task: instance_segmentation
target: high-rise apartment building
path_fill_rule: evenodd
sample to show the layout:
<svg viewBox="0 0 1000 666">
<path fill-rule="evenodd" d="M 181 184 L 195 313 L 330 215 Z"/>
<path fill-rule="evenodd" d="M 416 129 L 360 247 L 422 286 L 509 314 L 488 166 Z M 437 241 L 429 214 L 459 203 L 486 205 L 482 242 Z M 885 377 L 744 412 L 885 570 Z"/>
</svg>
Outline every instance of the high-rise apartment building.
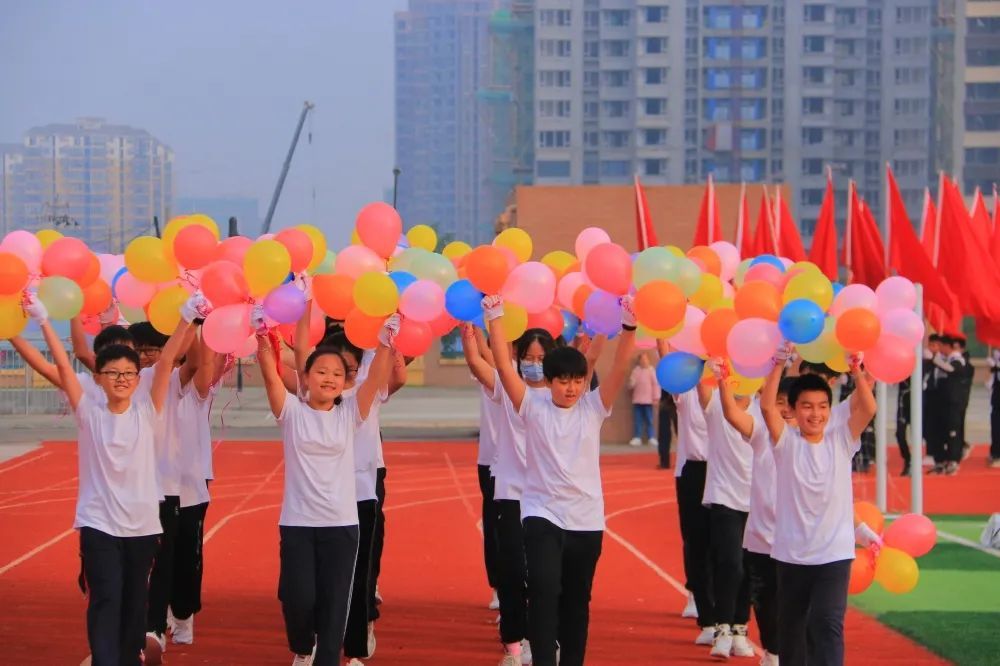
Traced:
<svg viewBox="0 0 1000 666">
<path fill-rule="evenodd" d="M 410 0 L 408 10 L 395 14 L 395 90 L 396 164 L 402 171 L 398 185 L 398 208 L 407 227 L 422 223 L 436 226 L 440 235 L 457 237 L 470 242 L 483 242 L 492 238 L 492 218 L 497 212 L 490 202 L 488 180 L 491 170 L 491 145 L 485 101 L 478 93 L 486 87 L 490 60 L 489 18 L 503 3 L 499 0 Z"/>
<path fill-rule="evenodd" d="M 152 232 L 154 215 L 164 222 L 169 218 L 173 197 L 173 152 L 143 129 L 107 124 L 103 119 L 83 118 L 72 124 L 55 124 L 33 128 L 27 132 L 21 145 L 2 156 L 2 195 L 0 226 L 3 230 L 54 228 L 80 238 L 96 251 L 119 252 L 136 236 Z"/>
<path fill-rule="evenodd" d="M 961 151 L 956 161 L 960 164 L 961 182 L 965 194 L 971 195 L 978 186 L 985 194 L 990 192 L 994 184 L 1000 182 L 1000 2 L 980 0 L 960 0 L 957 4 L 956 38 L 955 42 L 959 47 L 956 57 L 958 64 L 956 70 L 962 74 L 956 78 L 960 88 L 958 100 L 964 100 L 960 114 L 962 129 L 960 147 Z"/>
</svg>

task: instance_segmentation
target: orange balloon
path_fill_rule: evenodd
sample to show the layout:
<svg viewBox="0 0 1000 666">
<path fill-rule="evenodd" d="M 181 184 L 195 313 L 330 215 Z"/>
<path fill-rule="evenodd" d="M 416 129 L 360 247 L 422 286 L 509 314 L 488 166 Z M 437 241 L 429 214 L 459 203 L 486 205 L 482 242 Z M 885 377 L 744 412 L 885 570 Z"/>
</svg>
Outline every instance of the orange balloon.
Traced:
<svg viewBox="0 0 1000 666">
<path fill-rule="evenodd" d="M 856 549 L 856 555 L 851 566 L 848 593 L 853 595 L 862 593 L 870 586 L 874 579 L 875 575 L 875 561 L 871 553 L 866 549 Z"/>
<path fill-rule="evenodd" d="M 760 318 L 772 321 L 778 320 L 782 306 L 781 294 L 775 286 L 767 282 L 754 280 L 743 284 L 736 293 L 734 300 L 734 309 L 740 319 L 755 318 Z"/>
<path fill-rule="evenodd" d="M 86 315 L 96 315 L 104 311 L 110 306 L 112 299 L 112 293 L 108 284 L 103 279 L 97 279 L 82 289 L 83 297 L 84 301 L 81 310 L 81 314 Z"/>
<path fill-rule="evenodd" d="M 376 347 L 378 343 L 378 335 L 385 320 L 385 317 L 370 317 L 355 307 L 348 313 L 344 321 L 344 330 L 347 337 L 355 346 L 364 349 L 371 349 Z"/>
<path fill-rule="evenodd" d="M 688 258 L 700 262 L 704 271 L 719 277 L 721 271 L 721 260 L 716 252 L 707 246 L 695 246 L 690 249 L 687 254 Z"/>
<path fill-rule="evenodd" d="M 508 261 L 507 254 L 501 249 L 491 246 L 482 245 L 476 248 L 466 255 L 465 268 L 470 282 L 480 291 L 488 295 L 497 294 L 502 288 L 511 268 Z"/>
<path fill-rule="evenodd" d="M 215 259 L 218 244 L 218 240 L 209 228 L 196 224 L 192 224 L 181 229 L 174 238 L 173 253 L 183 267 L 194 270 L 202 268 Z"/>
<path fill-rule="evenodd" d="M 665 281 L 654 280 L 645 284 L 635 293 L 634 306 L 637 318 L 642 325 L 653 330 L 669 330 L 683 319 L 686 312 L 686 301 L 683 291 L 675 284 Z"/>
<path fill-rule="evenodd" d="M 727 340 L 730 331 L 740 319 L 735 310 L 731 308 L 721 308 L 708 313 L 702 323 L 700 331 L 701 339 L 709 357 L 728 357 Z"/>
<path fill-rule="evenodd" d="M 314 276 L 312 285 L 313 295 L 317 305 L 329 316 L 336 320 L 344 320 L 354 307 L 353 290 L 355 280 L 349 276 L 337 274 L 324 274 Z"/>
<path fill-rule="evenodd" d="M 835 330 L 837 339 L 847 352 L 863 352 L 875 346 L 881 334 L 881 325 L 876 313 L 864 308 L 852 308 L 841 313 L 837 320 Z"/>
<path fill-rule="evenodd" d="M 569 264 L 562 273 L 564 275 L 568 274 L 572 272 L 582 272 L 581 263 L 578 259 Z"/>
<path fill-rule="evenodd" d="M 863 522 L 872 530 L 878 534 L 882 533 L 884 525 L 884 516 L 877 506 L 867 501 L 856 501 L 854 504 L 854 520 L 855 526 Z"/>
<path fill-rule="evenodd" d="M 584 310 L 586 301 L 593 292 L 593 288 L 585 284 L 577 288 L 572 298 L 573 312 L 580 320 L 584 319 Z"/>
<path fill-rule="evenodd" d="M 20 257 L 12 253 L 4 252 L 0 252 L 0 295 L 15 295 L 22 291 L 28 283 L 29 275 L 27 266 Z"/>
<path fill-rule="evenodd" d="M 95 254 L 89 252 L 89 262 L 85 273 L 79 277 L 76 281 L 81 288 L 85 288 L 95 282 L 100 276 L 101 268 L 100 263 Z"/>
</svg>

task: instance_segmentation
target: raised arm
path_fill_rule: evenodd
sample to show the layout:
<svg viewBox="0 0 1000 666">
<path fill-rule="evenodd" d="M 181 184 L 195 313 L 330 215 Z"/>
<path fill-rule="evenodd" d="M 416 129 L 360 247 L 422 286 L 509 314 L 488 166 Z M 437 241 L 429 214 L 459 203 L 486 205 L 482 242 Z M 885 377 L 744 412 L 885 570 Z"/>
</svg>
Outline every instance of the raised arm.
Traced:
<svg viewBox="0 0 1000 666">
<path fill-rule="evenodd" d="M 487 295 L 482 301 L 485 319 L 489 328 L 490 338 L 490 348 L 493 353 L 497 372 L 504 390 L 510 399 L 515 411 L 519 412 L 526 392 L 525 384 L 512 365 L 509 347 L 504 335 L 502 324 L 500 319 L 503 315 L 503 298 L 498 295 Z"/>
<path fill-rule="evenodd" d="M 15 351 L 22 357 L 26 364 L 52 384 L 58 388 L 63 388 L 59 370 L 54 363 L 50 362 L 35 346 L 20 336 L 16 336 L 10 339 L 10 342 Z"/>
<path fill-rule="evenodd" d="M 304 313 L 297 323 L 294 338 L 294 354 L 295 362 L 294 366 L 296 371 L 300 376 L 304 374 L 306 361 L 314 348 L 309 344 L 312 302 L 307 300 Z"/>
<path fill-rule="evenodd" d="M 257 361 L 265 387 L 266 393 L 271 411 L 276 418 L 281 415 L 288 392 L 280 377 L 277 365 L 278 361 L 275 356 L 275 351 L 272 346 L 266 332 L 258 331 L 257 338 L 258 346 Z"/>
<path fill-rule="evenodd" d="M 379 344 L 369 370 L 369 374 L 366 380 L 361 383 L 357 391 L 357 398 L 358 409 L 362 419 L 367 419 L 373 404 L 380 390 L 388 384 L 392 367 L 393 344 L 394 339 L 400 328 L 400 318 L 397 313 L 387 318 L 379 334 Z"/>
<path fill-rule="evenodd" d="M 409 361 L 399 351 L 394 349 L 392 353 L 390 376 L 388 382 L 388 394 L 391 396 L 399 390 L 406 384 L 408 373 L 407 369 Z"/>
<path fill-rule="evenodd" d="M 197 338 L 197 326 L 193 325 L 188 328 L 178 351 L 178 358 L 184 357 L 184 362 L 179 369 L 180 375 L 181 385 L 186 386 L 194 377 L 197 373 L 200 363 L 200 345 L 196 344 Z"/>
<path fill-rule="evenodd" d="M 630 365 L 635 343 L 636 323 L 632 297 L 624 295 L 621 299 L 622 319 L 622 331 L 618 338 L 618 344 L 609 374 L 599 386 L 600 396 L 605 409 L 610 410 L 625 381 Z"/>
<path fill-rule="evenodd" d="M 492 367 L 496 366 L 495 359 L 489 345 L 486 340 L 483 330 L 472 324 L 472 329 L 474 334 L 476 345 L 479 353 L 483 361 L 484 361 Z"/>
<path fill-rule="evenodd" d="M 699 381 L 696 385 L 696 388 L 700 405 L 703 411 L 707 409 L 711 401 L 713 389 L 703 381 Z"/>
<path fill-rule="evenodd" d="M 194 327 L 192 323 L 182 318 L 177 327 L 171 335 L 160 354 L 160 358 L 154 366 L 154 376 L 150 391 L 153 404 L 156 411 L 161 412 L 165 403 L 170 383 L 170 378 L 177 360 L 183 351 L 184 344 L 189 341 L 189 334 Z"/>
<path fill-rule="evenodd" d="M 777 361 L 765 380 L 761 396 L 760 405 L 765 424 L 768 430 L 772 444 L 776 444 L 783 433 L 786 425 L 777 405 L 777 394 L 784 363 Z"/>
<path fill-rule="evenodd" d="M 871 384 L 866 380 L 861 365 L 862 361 L 860 355 L 853 355 L 851 359 L 851 373 L 857 387 L 850 397 L 850 410 L 848 420 L 848 426 L 850 430 L 852 440 L 859 438 L 875 415 L 877 407 Z"/>
<path fill-rule="evenodd" d="M 724 417 L 731 426 L 745 439 L 749 439 L 753 433 L 754 420 L 747 410 L 741 409 L 736 402 L 727 368 L 724 360 L 719 359 L 720 362 L 713 361 L 712 371 L 716 374 L 721 405 Z"/>
<path fill-rule="evenodd" d="M 205 341 L 204 336 L 200 336 L 197 342 L 192 344 L 192 350 L 197 349 L 197 353 L 198 363 L 196 372 L 193 379 L 194 387 L 199 397 L 203 400 L 208 398 L 212 385 L 214 384 L 219 357 L 222 355 L 216 353 L 209 348 Z"/>
<path fill-rule="evenodd" d="M 66 351 L 60 339 L 46 318 L 37 320 L 43 333 L 44 339 L 53 357 L 55 367 L 58 369 L 61 386 L 71 407 L 75 411 L 83 395 L 83 392 Z"/>
<path fill-rule="evenodd" d="M 595 371 L 596 364 L 602 353 L 607 342 L 607 336 L 603 335 L 597 335 L 588 344 L 584 353 L 588 366 L 588 374 L 586 378 L 586 382 L 588 387 Z"/>
<path fill-rule="evenodd" d="M 91 348 L 88 344 L 81 316 L 78 315 L 70 320 L 70 328 L 72 348 L 74 356 L 87 368 L 92 372 L 95 371 L 95 366 L 96 356 Z"/>
<path fill-rule="evenodd" d="M 462 328 L 462 338 L 463 352 L 466 362 L 475 378 L 489 391 L 493 391 L 495 387 L 495 376 L 494 369 L 483 357 L 480 351 L 475 328 L 471 323 L 463 323 Z"/>
</svg>

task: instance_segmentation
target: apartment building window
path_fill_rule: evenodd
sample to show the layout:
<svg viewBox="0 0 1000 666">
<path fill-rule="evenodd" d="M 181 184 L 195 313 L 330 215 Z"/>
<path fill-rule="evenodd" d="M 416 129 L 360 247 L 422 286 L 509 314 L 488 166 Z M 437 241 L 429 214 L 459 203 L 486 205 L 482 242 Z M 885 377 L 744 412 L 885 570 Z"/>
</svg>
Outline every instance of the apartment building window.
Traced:
<svg viewBox="0 0 1000 666">
<path fill-rule="evenodd" d="M 850 39 L 834 39 L 834 52 L 837 57 L 848 57 L 856 55 L 857 51 L 857 44 L 858 40 Z"/>
<path fill-rule="evenodd" d="M 773 67 L 772 74 L 773 84 L 776 89 L 782 87 L 784 84 L 785 77 L 784 76 L 784 68 L 780 67 Z"/>
<path fill-rule="evenodd" d="M 775 37 L 773 40 L 773 55 L 776 57 L 780 57 L 784 55 L 785 47 L 785 41 L 783 37 Z"/>
<path fill-rule="evenodd" d="M 928 69 L 923 67 L 901 67 L 895 69 L 895 83 L 901 85 L 911 85 L 915 84 L 920 85 L 926 84 L 928 76 Z"/>
<path fill-rule="evenodd" d="M 800 203 L 804 206 L 818 206 L 822 204 L 825 190 L 821 188 L 811 188 L 801 190 L 800 195 Z"/>
<path fill-rule="evenodd" d="M 866 146 L 877 147 L 880 142 L 880 135 L 878 131 L 865 131 L 865 142 Z"/>
<path fill-rule="evenodd" d="M 684 133 L 684 140 L 687 147 L 696 146 L 698 141 L 697 134 L 697 130 L 693 129 L 686 129 Z"/>
<path fill-rule="evenodd" d="M 881 84 L 881 72 L 878 70 L 866 70 L 866 85 L 871 88 L 878 88 Z"/>
<path fill-rule="evenodd" d="M 807 4 L 803 6 L 804 14 L 804 22 L 809 23 L 821 23 L 826 21 L 826 8 L 824 5 L 816 4 Z"/>
<path fill-rule="evenodd" d="M 867 22 L 868 26 L 876 27 L 881 25 L 882 21 L 882 14 L 881 9 L 869 9 L 867 13 Z"/>
<path fill-rule="evenodd" d="M 820 115 L 824 113 L 824 98 L 814 97 L 804 97 L 802 100 L 802 115 Z"/>
<path fill-rule="evenodd" d="M 584 13 L 584 24 L 585 28 L 597 29 L 600 23 L 599 11 L 595 10 L 586 10 Z"/>
<path fill-rule="evenodd" d="M 858 10 L 853 8 L 835 8 L 835 24 L 839 27 L 853 26 L 858 24 Z"/>
<path fill-rule="evenodd" d="M 630 146 L 630 131 L 601 131 L 603 146 L 609 148 L 625 148 Z"/>
<path fill-rule="evenodd" d="M 600 75 L 598 71 L 585 71 L 583 75 L 583 87 L 589 89 L 595 89 L 599 87 L 599 77 Z"/>
<path fill-rule="evenodd" d="M 628 57 L 630 52 L 630 40 L 605 40 L 602 42 L 603 46 L 603 55 L 607 57 Z"/>
<path fill-rule="evenodd" d="M 783 159 L 773 159 L 771 167 L 771 176 L 780 175 L 783 171 Z"/>
<path fill-rule="evenodd" d="M 699 52 L 698 49 L 698 39 L 695 37 L 685 37 L 685 53 L 686 57 L 691 58 L 696 58 Z"/>
<path fill-rule="evenodd" d="M 566 130 L 550 130 L 548 131 L 542 131 L 538 133 L 538 148 L 565 148 L 570 146 L 570 131 Z"/>
<path fill-rule="evenodd" d="M 539 42 L 539 55 L 545 57 L 571 57 L 571 40 L 555 39 L 541 39 Z"/>
<path fill-rule="evenodd" d="M 659 98 L 648 98 L 644 100 L 644 111 L 646 116 L 657 116 L 666 114 L 667 104 L 667 100 Z"/>
<path fill-rule="evenodd" d="M 896 38 L 894 44 L 894 52 L 897 56 L 920 55 L 926 55 L 928 52 L 928 39 L 925 37 L 910 37 L 906 38 Z"/>
<path fill-rule="evenodd" d="M 772 141 L 773 146 L 780 146 L 783 142 L 783 129 L 773 129 L 771 133 Z"/>
<path fill-rule="evenodd" d="M 644 74 L 644 82 L 648 85 L 657 85 L 666 83 L 667 77 L 667 72 L 666 68 L 644 68 L 643 72 Z"/>
<path fill-rule="evenodd" d="M 853 100 L 846 100 L 836 99 L 834 103 L 835 114 L 839 117 L 849 117 L 855 115 L 855 106 L 856 102 Z"/>
<path fill-rule="evenodd" d="M 739 105 L 739 120 L 763 120 L 766 116 L 766 100 L 762 99 L 741 99 Z"/>
<path fill-rule="evenodd" d="M 571 25 L 571 10 L 567 9 L 544 9 L 539 11 L 539 21 L 541 26 L 558 26 L 563 27 Z"/>
<path fill-rule="evenodd" d="M 918 176 L 927 174 L 927 165 L 924 160 L 915 159 L 911 160 L 893 160 L 893 171 L 896 176 Z"/>
<path fill-rule="evenodd" d="M 1000 148 L 967 148 L 964 152 L 966 165 L 995 165 L 1000 163 Z"/>
<path fill-rule="evenodd" d="M 969 100 L 1000 100 L 1000 82 L 995 83 L 974 83 L 966 84 L 966 98 Z"/>
<path fill-rule="evenodd" d="M 826 52 L 826 38 L 821 36 L 805 36 L 803 39 L 803 49 L 806 54 L 818 54 Z"/>
<path fill-rule="evenodd" d="M 696 159 L 685 159 L 685 174 L 686 178 L 693 178 L 697 177 L 698 171 L 698 164 Z"/>
<path fill-rule="evenodd" d="M 927 113 L 928 109 L 928 100 L 917 98 L 899 98 L 894 100 L 894 112 L 896 116 L 917 115 L 922 115 Z"/>
<path fill-rule="evenodd" d="M 584 43 L 584 58 L 594 59 L 599 58 L 599 41 L 595 40 L 586 40 Z"/>
<path fill-rule="evenodd" d="M 1000 48 L 989 48 L 987 49 L 969 49 L 967 53 L 967 65 L 980 67 L 983 66 L 995 66 L 1000 60 Z"/>
<path fill-rule="evenodd" d="M 841 69 L 835 70 L 835 79 L 836 85 L 843 87 L 854 87 L 856 79 L 856 74 L 855 70 Z"/>
<path fill-rule="evenodd" d="M 821 128 L 802 128 L 802 143 L 808 145 L 815 145 L 823 143 L 824 139 L 824 130 Z"/>
<path fill-rule="evenodd" d="M 619 118 L 626 117 L 630 111 L 630 105 L 628 101 L 611 100 L 601 102 L 603 114 L 608 117 L 613 118 Z"/>
<path fill-rule="evenodd" d="M 750 129 L 744 128 L 739 131 L 739 145 L 741 150 L 749 151 L 756 150 L 761 150 L 765 148 L 766 136 L 766 130 L 762 129 Z"/>
<path fill-rule="evenodd" d="M 606 177 L 625 177 L 629 175 L 631 163 L 627 160 L 602 160 L 600 164 L 601 172 L 601 176 Z"/>
<path fill-rule="evenodd" d="M 881 39 L 868 39 L 866 43 L 867 43 L 867 54 L 871 57 L 876 57 L 881 56 L 882 52 L 882 43 Z"/>
<path fill-rule="evenodd" d="M 665 175 L 667 170 L 667 160 L 663 159 L 643 159 L 644 174 L 648 176 L 654 176 Z"/>
<path fill-rule="evenodd" d="M 698 104 L 696 99 L 685 99 L 685 115 L 689 116 L 693 116 L 697 115 Z"/>
<path fill-rule="evenodd" d="M 721 90 L 730 88 L 733 84 L 732 79 L 732 70 L 725 68 L 710 68 L 705 70 L 705 87 L 710 90 Z"/>
<path fill-rule="evenodd" d="M 731 100 L 727 99 L 706 99 L 704 102 L 704 119 L 708 121 L 719 122 L 724 122 L 733 120 L 733 110 Z"/>
<path fill-rule="evenodd" d="M 855 132 L 851 130 L 834 130 L 833 137 L 835 146 L 840 147 L 850 147 L 855 145 Z"/>
<path fill-rule="evenodd" d="M 896 24 L 928 24 L 930 15 L 928 7 L 924 6 L 905 6 L 896 8 Z"/>
<path fill-rule="evenodd" d="M 823 160 L 816 158 L 802 159 L 802 173 L 805 175 L 822 175 L 824 169 Z"/>
<path fill-rule="evenodd" d="M 687 68 L 685 71 L 685 85 L 690 87 L 694 87 L 698 85 L 698 68 Z"/>
<path fill-rule="evenodd" d="M 596 183 L 599 178 L 599 162 L 595 154 L 586 156 L 585 157 L 583 168 L 585 183 Z"/>
<path fill-rule="evenodd" d="M 739 173 L 740 179 L 744 181 L 755 182 L 763 180 L 766 162 L 764 159 L 746 159 L 739 162 Z"/>
<path fill-rule="evenodd" d="M 667 49 L 667 38 L 663 37 L 648 37 L 643 40 L 644 52 L 646 54 L 658 54 L 665 53 Z"/>
<path fill-rule="evenodd" d="M 705 27 L 715 30 L 728 30 L 733 28 L 733 18 L 734 8 L 725 6 L 713 6 L 704 8 Z"/>
<path fill-rule="evenodd" d="M 647 146 L 662 146 L 666 145 L 667 130 L 663 129 L 645 129 L 641 131 L 642 141 L 642 145 Z"/>
<path fill-rule="evenodd" d="M 826 67 L 808 66 L 803 68 L 803 79 L 804 83 L 819 85 L 826 83 Z"/>
<path fill-rule="evenodd" d="M 782 6 L 777 6 L 772 9 L 772 14 L 773 22 L 778 25 L 783 25 L 785 22 L 785 8 Z"/>
<path fill-rule="evenodd" d="M 606 10 L 602 11 L 603 25 L 606 27 L 625 27 L 630 24 L 631 14 L 631 10 L 622 10 L 617 9 L 613 10 Z"/>
<path fill-rule="evenodd" d="M 539 113 L 540 117 L 558 117 L 565 118 L 571 115 L 571 100 L 539 100 Z"/>
<path fill-rule="evenodd" d="M 599 132 L 595 130 L 589 130 L 584 132 L 584 146 L 588 148 L 595 148 L 599 146 Z"/>
<path fill-rule="evenodd" d="M 921 148 L 926 147 L 928 138 L 926 130 L 917 129 L 898 129 L 893 131 L 894 147 L 910 147 Z"/>
<path fill-rule="evenodd" d="M 559 69 L 546 69 L 538 72 L 538 86 L 544 88 L 569 88 L 571 79 L 569 70 Z"/>
<path fill-rule="evenodd" d="M 583 102 L 583 116 L 584 120 L 592 120 L 597 118 L 599 112 L 599 108 L 597 102 Z"/>
<path fill-rule="evenodd" d="M 994 34 L 1000 31 L 1000 17 L 979 17 L 975 18 L 969 18 L 966 20 L 967 28 L 967 33 L 971 35 L 980 34 Z"/>
<path fill-rule="evenodd" d="M 643 9 L 643 18 L 645 23 L 659 23 L 666 22 L 668 18 L 669 6 L 648 6 Z"/>
<path fill-rule="evenodd" d="M 538 160 L 536 163 L 536 171 L 539 178 L 566 178 L 570 177 L 571 171 L 570 161 L 556 160 Z"/>
<path fill-rule="evenodd" d="M 976 114 L 967 116 L 966 125 L 966 129 L 970 131 L 995 131 L 1000 130 L 1000 114 L 993 113 L 991 114 Z"/>
<path fill-rule="evenodd" d="M 630 78 L 631 72 L 628 70 L 608 70 L 603 72 L 603 84 L 609 87 L 626 87 L 630 82 Z"/>
<path fill-rule="evenodd" d="M 686 26 L 698 26 L 698 7 L 688 6 L 685 11 L 685 20 Z"/>
</svg>

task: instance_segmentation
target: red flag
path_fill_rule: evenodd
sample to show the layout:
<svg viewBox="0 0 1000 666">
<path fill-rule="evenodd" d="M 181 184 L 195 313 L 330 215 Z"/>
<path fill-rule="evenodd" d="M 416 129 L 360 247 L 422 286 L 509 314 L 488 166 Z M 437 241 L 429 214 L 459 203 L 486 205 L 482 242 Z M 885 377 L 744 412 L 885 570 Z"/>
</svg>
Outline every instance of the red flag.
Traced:
<svg viewBox="0 0 1000 666">
<path fill-rule="evenodd" d="M 693 243 L 693 246 L 708 245 L 717 240 L 722 240 L 721 229 L 712 175 L 709 173 L 707 185 L 703 196 Z"/>
<path fill-rule="evenodd" d="M 638 250 L 641 251 L 649 247 L 658 245 L 658 242 L 649 211 L 648 202 L 644 190 L 641 185 L 637 174 L 634 181 L 635 193 L 636 225 Z"/>
<path fill-rule="evenodd" d="M 1000 322 L 1000 304 L 995 297 L 1000 291 L 1000 272 L 986 248 L 977 240 L 963 202 L 956 188 L 947 183 L 943 189 L 943 197 L 939 206 L 940 230 L 938 242 L 939 250 L 939 269 L 957 298 L 963 313 L 972 315 L 994 322 Z"/>
<path fill-rule="evenodd" d="M 776 189 L 775 210 L 775 218 L 778 222 L 778 244 L 781 255 L 795 262 L 805 261 L 806 257 L 798 227 L 792 216 L 786 201 L 782 198 L 780 186 Z"/>
<path fill-rule="evenodd" d="M 774 230 L 772 215 L 772 208 L 765 186 L 762 190 L 762 195 L 757 218 L 756 228 L 753 246 L 753 251 L 750 256 L 758 256 L 762 254 L 769 254 L 778 255 L 778 250 Z"/>
<path fill-rule="evenodd" d="M 980 189 L 977 186 L 974 196 L 973 207 L 970 218 L 972 229 L 980 243 L 985 247 L 989 248 L 992 240 L 992 222 Z"/>
<path fill-rule="evenodd" d="M 836 226 L 835 224 L 834 193 L 832 181 L 828 172 L 827 185 L 815 229 L 809 255 L 809 261 L 817 265 L 826 276 L 832 281 L 836 281 L 838 277 Z"/>
<path fill-rule="evenodd" d="M 741 258 L 748 258 L 754 256 L 753 240 L 752 229 L 750 223 L 749 207 L 746 192 L 746 184 L 742 183 L 741 188 L 736 231 L 735 244 L 739 251 Z"/>
<path fill-rule="evenodd" d="M 996 183 L 993 186 L 993 206 L 992 229 L 992 234 L 990 254 L 998 261 L 1000 261 L 1000 200 Z"/>
<path fill-rule="evenodd" d="M 885 252 L 880 233 L 869 208 L 858 198 L 856 188 L 852 180 L 850 187 L 850 208 L 848 214 L 848 228 L 845 246 L 845 265 L 848 269 L 848 282 L 859 283 L 874 288 L 886 278 Z"/>
<path fill-rule="evenodd" d="M 942 278 L 935 269 L 915 233 L 906 211 L 898 186 L 891 169 L 887 166 L 887 177 L 890 250 L 890 266 L 900 275 L 923 285 L 923 294 L 926 312 L 930 313 L 936 306 L 949 322 L 960 321 L 954 297 Z"/>
<path fill-rule="evenodd" d="M 920 238 L 923 247 L 932 264 L 936 267 L 937 261 L 937 243 L 938 211 L 933 199 L 930 194 L 929 188 L 925 188 L 925 194 L 921 219 Z"/>
</svg>

